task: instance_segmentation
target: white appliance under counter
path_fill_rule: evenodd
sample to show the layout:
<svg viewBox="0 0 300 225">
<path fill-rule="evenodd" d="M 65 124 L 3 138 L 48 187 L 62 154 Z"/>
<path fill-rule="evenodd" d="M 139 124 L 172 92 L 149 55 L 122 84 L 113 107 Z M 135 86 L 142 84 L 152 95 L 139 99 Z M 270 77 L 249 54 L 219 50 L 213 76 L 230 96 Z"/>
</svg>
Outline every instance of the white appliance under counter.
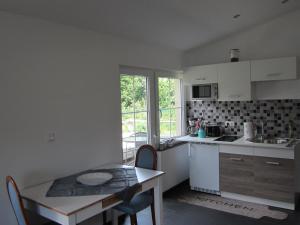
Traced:
<svg viewBox="0 0 300 225">
<path fill-rule="evenodd" d="M 220 193 L 219 178 L 219 145 L 215 144 L 203 143 L 189 143 L 189 148 L 190 176 L 190 185 L 192 190 L 195 190 L 209 193 L 218 194 Z"/>
</svg>

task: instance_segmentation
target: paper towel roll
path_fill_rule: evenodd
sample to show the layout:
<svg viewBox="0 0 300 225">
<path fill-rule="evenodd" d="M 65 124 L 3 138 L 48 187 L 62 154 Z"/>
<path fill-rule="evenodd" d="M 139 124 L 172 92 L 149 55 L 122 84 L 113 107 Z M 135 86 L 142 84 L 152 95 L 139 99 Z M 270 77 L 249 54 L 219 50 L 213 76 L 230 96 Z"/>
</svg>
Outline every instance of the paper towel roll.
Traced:
<svg viewBox="0 0 300 225">
<path fill-rule="evenodd" d="M 244 125 L 244 137 L 246 140 L 251 139 L 255 138 L 254 137 L 254 124 L 251 122 L 245 122 Z"/>
</svg>

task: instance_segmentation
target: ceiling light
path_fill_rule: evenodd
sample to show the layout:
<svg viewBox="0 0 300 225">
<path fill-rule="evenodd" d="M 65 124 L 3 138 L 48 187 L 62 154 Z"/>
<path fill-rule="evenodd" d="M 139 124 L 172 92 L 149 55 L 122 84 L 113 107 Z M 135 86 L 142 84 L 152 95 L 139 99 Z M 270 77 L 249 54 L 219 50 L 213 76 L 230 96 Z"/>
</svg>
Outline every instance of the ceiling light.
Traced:
<svg viewBox="0 0 300 225">
<path fill-rule="evenodd" d="M 237 14 L 232 17 L 235 19 L 236 19 L 240 17 L 242 15 L 239 14 Z"/>
</svg>

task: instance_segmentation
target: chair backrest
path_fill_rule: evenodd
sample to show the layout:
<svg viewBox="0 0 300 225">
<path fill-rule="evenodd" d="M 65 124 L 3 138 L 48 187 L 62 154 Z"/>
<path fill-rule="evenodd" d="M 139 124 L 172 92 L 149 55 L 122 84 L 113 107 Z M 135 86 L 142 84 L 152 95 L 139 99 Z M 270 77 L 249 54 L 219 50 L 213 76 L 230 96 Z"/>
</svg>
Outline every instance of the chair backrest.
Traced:
<svg viewBox="0 0 300 225">
<path fill-rule="evenodd" d="M 19 225 L 29 225 L 29 221 L 25 213 L 25 212 L 22 200 L 20 196 L 20 193 L 16 184 L 14 180 L 11 176 L 7 176 L 6 179 L 6 183 L 8 195 L 16 217 Z"/>
<path fill-rule="evenodd" d="M 156 170 L 157 168 L 157 152 L 155 148 L 151 145 L 145 144 L 147 145 L 143 145 L 138 149 L 136 157 L 135 166 L 147 169 Z"/>
</svg>

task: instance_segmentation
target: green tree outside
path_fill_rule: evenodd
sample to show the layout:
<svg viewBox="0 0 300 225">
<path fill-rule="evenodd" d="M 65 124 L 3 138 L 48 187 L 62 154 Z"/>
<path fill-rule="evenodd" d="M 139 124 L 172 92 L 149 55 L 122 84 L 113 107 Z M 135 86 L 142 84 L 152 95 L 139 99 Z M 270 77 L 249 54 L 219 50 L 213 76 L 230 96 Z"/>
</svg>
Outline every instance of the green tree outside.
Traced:
<svg viewBox="0 0 300 225">
<path fill-rule="evenodd" d="M 122 75 L 120 80 L 121 92 L 122 120 L 122 124 L 123 136 L 135 133 L 142 132 L 148 133 L 147 132 L 147 81 L 146 77 L 140 76 L 134 76 Z M 178 117 L 178 113 L 174 107 L 178 107 L 178 99 L 176 97 L 176 91 L 178 91 L 178 87 L 179 81 L 177 79 L 163 78 L 159 78 L 158 86 L 159 96 L 160 131 L 161 135 L 167 137 L 173 135 L 171 134 L 176 134 L 176 130 L 178 130 L 176 126 L 176 117 Z"/>
</svg>

